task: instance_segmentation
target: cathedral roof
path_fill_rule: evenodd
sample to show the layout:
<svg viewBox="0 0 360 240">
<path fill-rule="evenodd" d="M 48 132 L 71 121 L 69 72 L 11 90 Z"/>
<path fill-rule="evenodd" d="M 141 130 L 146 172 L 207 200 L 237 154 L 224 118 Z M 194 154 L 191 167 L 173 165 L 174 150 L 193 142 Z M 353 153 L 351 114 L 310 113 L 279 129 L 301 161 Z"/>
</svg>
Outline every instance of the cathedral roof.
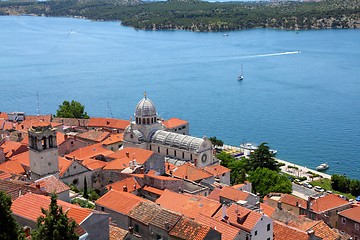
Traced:
<svg viewBox="0 0 360 240">
<path fill-rule="evenodd" d="M 194 151 L 198 151 L 201 145 L 205 140 L 203 139 L 181 134 L 170 132 L 159 130 L 154 133 L 154 134 L 151 138 L 151 142 L 160 144 L 167 145 L 181 149 L 191 150 Z"/>
<path fill-rule="evenodd" d="M 140 100 L 136 107 L 135 112 L 135 117 L 141 117 L 156 116 L 156 110 L 155 106 L 151 100 L 145 96 L 144 98 Z"/>
</svg>

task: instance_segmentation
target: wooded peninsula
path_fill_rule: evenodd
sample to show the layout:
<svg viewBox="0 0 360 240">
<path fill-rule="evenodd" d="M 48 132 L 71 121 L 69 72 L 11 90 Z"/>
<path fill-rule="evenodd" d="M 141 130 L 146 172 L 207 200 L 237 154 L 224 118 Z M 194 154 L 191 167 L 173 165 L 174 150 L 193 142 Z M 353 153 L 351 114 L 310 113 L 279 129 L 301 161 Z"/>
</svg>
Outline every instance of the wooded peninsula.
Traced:
<svg viewBox="0 0 360 240">
<path fill-rule="evenodd" d="M 144 2 L 137 0 L 53 0 L 47 1 L 12 0 L 0 2 L 0 15 L 20 15 L 27 14 L 54 17 L 79 17 L 93 20 L 112 21 L 121 21 L 122 25 L 144 30 L 185 30 L 206 32 L 211 31 L 227 31 L 257 28 L 268 28 L 294 30 L 309 29 L 344 28 L 360 28 L 360 0 L 325 0 L 314 2 L 283 1 L 277 2 L 209 2 L 194 0 L 175 0 L 152 2 Z"/>
</svg>

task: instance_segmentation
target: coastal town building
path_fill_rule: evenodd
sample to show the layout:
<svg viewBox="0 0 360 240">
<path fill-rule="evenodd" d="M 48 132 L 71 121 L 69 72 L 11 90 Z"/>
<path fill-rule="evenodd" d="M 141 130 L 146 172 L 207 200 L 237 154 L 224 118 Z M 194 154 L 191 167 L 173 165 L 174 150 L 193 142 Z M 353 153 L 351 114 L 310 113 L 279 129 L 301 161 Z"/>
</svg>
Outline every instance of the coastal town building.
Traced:
<svg viewBox="0 0 360 240">
<path fill-rule="evenodd" d="M 166 131 L 173 132 L 185 135 L 189 135 L 189 123 L 188 121 L 177 118 L 171 118 L 167 120 L 163 120 L 162 123 L 166 130 Z"/>
<path fill-rule="evenodd" d="M 181 160 L 189 161 L 193 163 L 196 167 L 201 168 L 205 166 L 213 164 L 212 144 L 207 138 L 198 138 L 173 132 L 166 131 L 166 130 L 159 118 L 155 106 L 151 100 L 145 96 L 143 99 L 140 100 L 135 109 L 134 119 L 125 130 L 124 135 L 124 147 L 133 147 L 151 150 L 162 155 Z"/>
<path fill-rule="evenodd" d="M 339 216 L 337 224 L 337 228 L 340 230 L 345 232 L 351 236 L 353 240 L 359 240 L 360 238 L 360 206 L 355 206 L 351 208 L 338 213 Z"/>
<path fill-rule="evenodd" d="M 307 206 L 307 202 L 303 199 L 299 197 L 289 194 L 273 193 L 269 193 L 268 195 L 264 197 L 264 203 L 265 203 L 274 208 L 277 208 L 281 210 L 285 210 L 293 213 L 296 215 L 300 215 L 300 211 Z"/>
</svg>

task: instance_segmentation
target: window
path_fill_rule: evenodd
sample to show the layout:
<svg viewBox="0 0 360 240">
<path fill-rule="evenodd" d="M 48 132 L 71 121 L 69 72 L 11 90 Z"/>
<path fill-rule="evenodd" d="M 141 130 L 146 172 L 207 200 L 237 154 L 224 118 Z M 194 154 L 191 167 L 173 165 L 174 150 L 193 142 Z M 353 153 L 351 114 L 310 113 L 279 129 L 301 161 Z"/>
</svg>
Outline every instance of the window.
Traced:
<svg viewBox="0 0 360 240">
<path fill-rule="evenodd" d="M 270 224 L 267 224 L 267 231 L 270 231 L 270 227 L 271 228 Z"/>
<path fill-rule="evenodd" d="M 255 231 L 255 236 L 257 236 L 257 231 Z"/>
<path fill-rule="evenodd" d="M 160 147 L 158 147 L 158 153 L 160 153 Z"/>
<path fill-rule="evenodd" d="M 354 240 L 359 240 L 358 236 L 354 236 Z"/>
<path fill-rule="evenodd" d="M 174 150 L 174 155 L 176 158 L 176 150 Z"/>
<path fill-rule="evenodd" d="M 271 240 L 270 236 L 268 239 L 267 237 L 267 240 Z"/>
<path fill-rule="evenodd" d="M 139 227 L 136 223 L 134 226 L 134 231 L 137 233 L 139 233 Z"/>
<path fill-rule="evenodd" d="M 101 207 L 101 211 L 104 211 L 104 207 Z"/>
<path fill-rule="evenodd" d="M 342 217 L 342 224 L 346 224 L 346 218 Z"/>
<path fill-rule="evenodd" d="M 357 223 L 355 223 L 355 229 L 358 230 L 359 230 L 359 224 Z"/>
</svg>

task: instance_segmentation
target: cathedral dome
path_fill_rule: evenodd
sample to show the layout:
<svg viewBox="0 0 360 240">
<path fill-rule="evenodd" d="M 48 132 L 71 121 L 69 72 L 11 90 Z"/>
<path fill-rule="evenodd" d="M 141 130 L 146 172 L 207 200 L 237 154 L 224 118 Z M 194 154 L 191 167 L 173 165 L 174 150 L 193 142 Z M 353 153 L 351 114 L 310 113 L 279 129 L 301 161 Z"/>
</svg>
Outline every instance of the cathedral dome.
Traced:
<svg viewBox="0 0 360 240">
<path fill-rule="evenodd" d="M 152 101 L 145 96 L 144 98 L 140 100 L 136 107 L 135 112 L 135 117 L 147 117 L 156 116 L 156 110 L 155 106 Z"/>
</svg>

